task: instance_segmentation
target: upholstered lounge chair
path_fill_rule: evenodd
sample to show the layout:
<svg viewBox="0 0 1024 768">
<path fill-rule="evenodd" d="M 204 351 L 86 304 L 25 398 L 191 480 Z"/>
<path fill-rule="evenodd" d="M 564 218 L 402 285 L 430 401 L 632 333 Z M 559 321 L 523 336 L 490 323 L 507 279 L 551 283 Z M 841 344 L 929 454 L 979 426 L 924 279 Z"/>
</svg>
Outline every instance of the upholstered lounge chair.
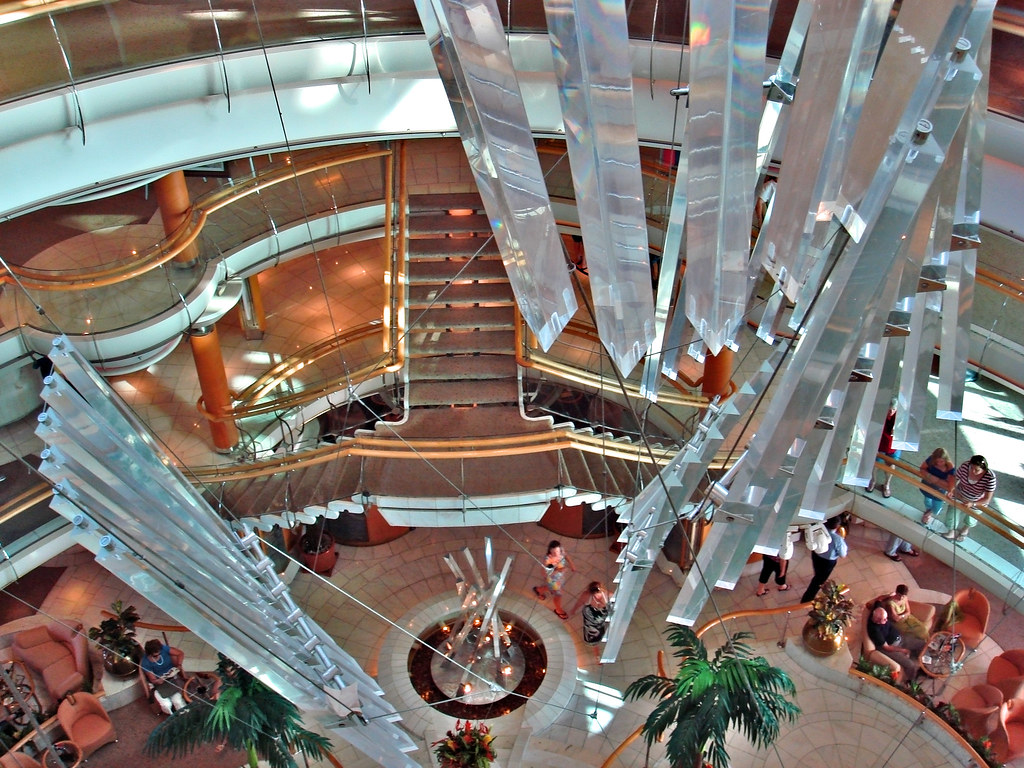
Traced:
<svg viewBox="0 0 1024 768">
<path fill-rule="evenodd" d="M 12 651 L 15 658 L 21 661 L 34 672 L 41 676 L 48 692 L 55 703 L 68 693 L 81 690 L 90 671 L 86 637 L 81 632 L 81 625 L 70 625 L 59 622 L 52 622 L 16 633 L 13 639 Z"/>
<path fill-rule="evenodd" d="M 986 635 L 990 612 L 990 605 L 986 596 L 978 590 L 972 588 L 957 591 L 953 598 L 956 604 L 958 615 L 950 629 L 955 632 L 960 634 L 963 641 L 970 648 L 974 649 L 978 647 Z"/>
<path fill-rule="evenodd" d="M 8 752 L 0 757 L 0 768 L 43 768 L 43 764 L 36 759 L 29 756 L 21 752 Z"/>
<path fill-rule="evenodd" d="M 1000 714 L 996 729 L 991 733 L 992 749 L 1000 762 L 1007 763 L 1024 754 L 1024 699 L 1012 699 L 1005 702 L 1000 709 Z"/>
<path fill-rule="evenodd" d="M 116 733 L 109 716 L 97 698 L 90 693 L 80 692 L 69 696 L 62 701 L 57 710 L 58 721 L 70 740 L 74 742 L 81 748 L 83 757 L 87 757 L 104 745 L 117 740 Z"/>
<path fill-rule="evenodd" d="M 960 714 L 962 725 L 969 734 L 979 739 L 989 735 L 997 727 L 1000 713 L 1000 708 L 1004 700 L 1002 692 L 997 688 L 986 683 L 959 690 L 952 698 L 950 702 Z"/>
<path fill-rule="evenodd" d="M 1015 698 L 1024 698 L 1024 649 L 1007 650 L 993 659 L 989 665 L 986 678 L 987 683 L 1000 689 L 1007 700 Z"/>
</svg>

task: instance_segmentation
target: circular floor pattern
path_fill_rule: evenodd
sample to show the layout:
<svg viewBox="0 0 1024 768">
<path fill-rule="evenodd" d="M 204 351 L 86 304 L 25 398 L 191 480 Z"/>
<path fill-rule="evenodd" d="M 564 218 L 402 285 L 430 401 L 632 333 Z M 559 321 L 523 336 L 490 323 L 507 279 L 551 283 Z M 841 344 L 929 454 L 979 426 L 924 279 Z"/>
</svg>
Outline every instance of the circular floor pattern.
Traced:
<svg viewBox="0 0 1024 768">
<path fill-rule="evenodd" d="M 419 644 L 414 644 L 409 655 L 409 678 L 414 688 L 427 703 L 440 712 L 461 719 L 490 719 L 506 715 L 524 705 L 538 690 L 547 672 L 547 657 L 541 637 L 522 619 L 508 612 L 500 612 L 500 619 L 508 636 L 508 644 L 498 637 L 499 654 L 494 656 L 494 638 L 475 627 L 468 628 L 465 640 L 455 643 L 462 627 L 461 618 L 449 616 L 419 634 Z"/>
</svg>

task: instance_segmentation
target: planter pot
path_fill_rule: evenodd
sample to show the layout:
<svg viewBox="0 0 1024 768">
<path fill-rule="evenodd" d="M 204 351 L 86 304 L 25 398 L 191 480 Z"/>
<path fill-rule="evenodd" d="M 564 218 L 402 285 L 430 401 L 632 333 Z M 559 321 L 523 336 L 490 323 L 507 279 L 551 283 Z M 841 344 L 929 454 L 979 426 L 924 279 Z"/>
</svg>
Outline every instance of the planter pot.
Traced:
<svg viewBox="0 0 1024 768">
<path fill-rule="evenodd" d="M 324 530 L 317 540 L 314 534 L 305 534 L 300 540 L 299 544 L 301 559 L 304 565 L 317 573 L 323 573 L 331 571 L 336 564 L 337 556 L 334 537 Z M 311 541 L 316 541 L 318 546 L 310 546 Z M 310 549 L 316 550 L 310 553 Z"/>
<path fill-rule="evenodd" d="M 819 637 L 817 630 L 809 621 L 804 626 L 802 632 L 802 636 L 804 647 L 813 654 L 824 657 L 830 656 L 842 649 L 846 642 L 844 633 L 840 633 L 823 638 Z"/>
<path fill-rule="evenodd" d="M 138 662 L 141 658 L 142 654 L 142 648 L 137 643 L 129 657 L 122 656 L 111 652 L 105 649 L 101 650 L 103 666 L 106 671 L 113 676 L 119 678 L 126 678 L 136 674 Z"/>
</svg>

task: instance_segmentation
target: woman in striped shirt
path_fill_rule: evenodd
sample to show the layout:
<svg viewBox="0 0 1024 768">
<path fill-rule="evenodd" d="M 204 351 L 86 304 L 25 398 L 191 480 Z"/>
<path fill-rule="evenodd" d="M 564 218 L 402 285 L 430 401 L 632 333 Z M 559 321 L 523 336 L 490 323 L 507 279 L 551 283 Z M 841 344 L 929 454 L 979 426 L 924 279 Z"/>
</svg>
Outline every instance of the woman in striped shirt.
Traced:
<svg viewBox="0 0 1024 768">
<path fill-rule="evenodd" d="M 988 467 L 987 460 L 982 455 L 975 455 L 956 469 L 954 488 L 946 495 L 949 499 L 969 509 L 989 504 L 993 498 L 997 483 L 995 475 Z M 977 525 L 977 519 L 966 513 L 954 503 L 949 505 L 945 518 L 945 524 L 948 530 L 943 536 L 948 539 L 965 540 L 969 529 Z"/>
</svg>

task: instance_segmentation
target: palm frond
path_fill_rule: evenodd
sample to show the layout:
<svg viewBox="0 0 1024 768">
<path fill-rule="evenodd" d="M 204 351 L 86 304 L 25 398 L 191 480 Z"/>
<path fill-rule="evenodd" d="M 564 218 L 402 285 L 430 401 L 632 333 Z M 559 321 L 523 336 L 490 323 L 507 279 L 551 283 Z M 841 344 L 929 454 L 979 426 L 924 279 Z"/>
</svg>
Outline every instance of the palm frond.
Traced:
<svg viewBox="0 0 1024 768">
<path fill-rule="evenodd" d="M 648 745 L 652 745 L 668 733 L 665 748 L 669 761 L 680 766 L 695 766 L 703 755 L 715 768 L 729 768 L 725 740 L 729 728 L 738 728 L 751 743 L 760 748 L 768 746 L 778 738 L 782 723 L 794 720 L 801 711 L 789 698 L 795 695 L 795 687 L 785 671 L 771 666 L 745 642 L 751 633 L 736 633 L 709 658 L 707 648 L 690 628 L 674 626 L 665 631 L 680 665 L 672 679 L 650 674 L 631 683 L 626 690 L 627 699 L 657 698 L 658 702 L 645 721 L 642 732 Z"/>
</svg>

